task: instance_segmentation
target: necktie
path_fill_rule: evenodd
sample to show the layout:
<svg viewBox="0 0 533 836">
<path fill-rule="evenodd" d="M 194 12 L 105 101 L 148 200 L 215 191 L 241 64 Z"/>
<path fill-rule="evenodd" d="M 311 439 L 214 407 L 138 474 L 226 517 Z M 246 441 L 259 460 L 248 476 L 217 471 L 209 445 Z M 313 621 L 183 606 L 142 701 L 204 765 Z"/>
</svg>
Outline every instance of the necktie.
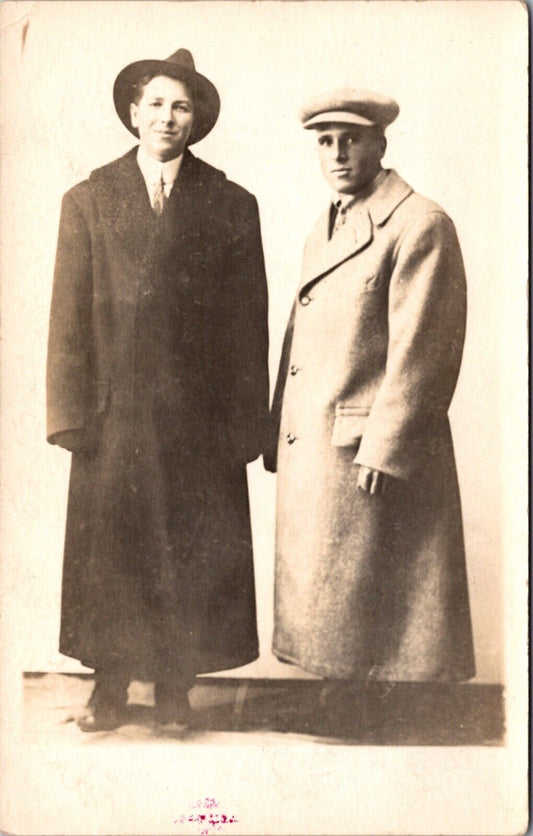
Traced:
<svg viewBox="0 0 533 836">
<path fill-rule="evenodd" d="M 343 227 L 346 221 L 347 215 L 347 211 L 348 207 L 341 205 L 343 204 L 339 201 L 335 204 L 336 208 L 336 212 L 333 226 L 332 235 Z"/>
<path fill-rule="evenodd" d="M 358 202 L 357 196 L 353 196 L 350 200 L 344 202 L 339 199 L 335 204 L 336 214 L 335 214 L 331 236 L 332 236 L 344 226 L 352 209 Z"/>
<path fill-rule="evenodd" d="M 153 206 L 154 210 L 157 215 L 161 215 L 163 211 L 168 200 L 167 196 L 164 189 L 164 182 L 162 174 L 159 181 L 156 185 L 153 195 Z"/>
</svg>

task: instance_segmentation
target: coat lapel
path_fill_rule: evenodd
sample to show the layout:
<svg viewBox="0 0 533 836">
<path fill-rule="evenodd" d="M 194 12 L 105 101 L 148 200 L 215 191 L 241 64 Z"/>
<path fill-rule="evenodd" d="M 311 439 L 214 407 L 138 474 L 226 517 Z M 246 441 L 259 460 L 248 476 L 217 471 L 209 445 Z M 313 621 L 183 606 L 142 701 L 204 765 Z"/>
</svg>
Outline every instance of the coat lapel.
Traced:
<svg viewBox="0 0 533 836">
<path fill-rule="evenodd" d="M 202 164 L 186 149 L 177 180 L 171 192 L 167 205 L 159 222 L 161 229 L 168 239 L 180 242 L 182 248 L 185 241 L 189 250 L 202 232 L 201 226 L 205 223 L 205 204 L 210 184 L 202 174 Z"/>
<path fill-rule="evenodd" d="M 137 263 L 143 263 L 152 256 L 153 244 L 157 241 L 158 249 L 164 240 L 170 247 L 186 240 L 192 241 L 199 230 L 199 221 L 202 215 L 203 195 L 207 190 L 207 184 L 196 170 L 199 161 L 186 149 L 179 175 L 163 214 L 160 218 L 153 212 L 143 176 L 136 161 L 136 147 L 114 163 L 92 173 L 91 181 L 96 191 L 99 206 L 108 226 L 119 239 L 125 250 Z"/>
<path fill-rule="evenodd" d="M 354 256 L 369 245 L 372 240 L 374 227 L 384 224 L 400 203 L 411 193 L 412 189 L 394 170 L 390 170 L 385 178 L 363 203 L 361 207 L 350 212 L 344 226 L 329 239 L 329 209 L 320 216 L 306 243 L 303 262 L 301 290 L 308 284 L 316 281 L 350 258 Z"/>
<path fill-rule="evenodd" d="M 124 248 L 135 260 L 139 260 L 146 247 L 146 239 L 155 217 L 152 209 L 144 180 L 136 160 L 136 147 L 116 162 L 95 171 L 91 174 L 90 181 L 95 191 L 99 209 L 106 223 L 106 227 L 112 230 L 114 235 L 118 237 Z"/>
<path fill-rule="evenodd" d="M 351 212 L 344 226 L 333 235 L 331 239 L 328 238 L 329 226 L 329 208 L 319 219 L 308 239 L 304 253 L 302 280 L 302 286 L 321 277 L 354 255 L 368 245 L 372 238 L 372 226 L 368 212 L 364 209 L 358 212 Z"/>
</svg>

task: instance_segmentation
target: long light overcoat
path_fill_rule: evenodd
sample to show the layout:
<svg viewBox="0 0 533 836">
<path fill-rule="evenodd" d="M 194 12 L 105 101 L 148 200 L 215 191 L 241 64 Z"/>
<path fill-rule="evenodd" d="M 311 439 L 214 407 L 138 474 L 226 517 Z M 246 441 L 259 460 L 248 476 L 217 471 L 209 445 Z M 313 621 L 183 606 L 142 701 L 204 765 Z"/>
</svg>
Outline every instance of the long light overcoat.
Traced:
<svg viewBox="0 0 533 836">
<path fill-rule="evenodd" d="M 162 217 L 154 215 L 134 150 L 96 172 L 65 195 L 61 216 L 50 325 L 48 365 L 48 440 L 61 430 L 91 428 L 100 439 L 95 455 L 73 454 L 64 560 L 60 651 L 94 668 L 123 663 L 139 678 L 166 679 L 178 671 L 196 673 L 239 666 L 253 660 L 258 653 L 246 464 L 260 454 L 268 407 L 266 282 L 256 198 L 186 150 L 178 178 Z"/>
<path fill-rule="evenodd" d="M 418 195 L 393 171 L 388 171 L 362 208 L 349 215 L 347 224 L 329 239 L 330 212 L 320 217 L 305 246 L 302 277 L 285 339 L 273 407 L 278 476 L 274 654 L 325 677 L 395 680 L 453 680 L 473 677 L 474 666 L 460 502 L 448 412 L 460 367 L 465 330 L 466 290 L 463 263 L 453 223 L 439 206 Z M 361 464 L 393 476 L 383 496 L 369 495 L 356 486 Z M 266 456 L 266 465 L 274 468 L 272 445 Z"/>
</svg>

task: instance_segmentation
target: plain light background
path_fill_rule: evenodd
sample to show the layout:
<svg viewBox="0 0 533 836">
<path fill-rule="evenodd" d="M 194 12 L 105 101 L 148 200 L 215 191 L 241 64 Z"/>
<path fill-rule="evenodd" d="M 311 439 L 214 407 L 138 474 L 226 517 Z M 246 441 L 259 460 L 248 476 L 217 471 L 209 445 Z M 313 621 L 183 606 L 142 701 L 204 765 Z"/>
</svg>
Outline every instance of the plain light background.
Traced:
<svg viewBox="0 0 533 836">
<path fill-rule="evenodd" d="M 2 573 L 0 766 L 2 830 L 21 833 L 177 833 L 174 821 L 196 798 L 213 795 L 240 819 L 233 833 L 512 834 L 524 829 L 526 808 L 527 451 L 527 8 L 514 0 L 441 2 L 143 2 L 5 2 L 0 5 L 1 133 L 0 265 L 2 276 Z M 20 670 L 77 669 L 57 653 L 61 564 L 69 456 L 45 443 L 45 349 L 60 200 L 66 189 L 130 148 L 133 140 L 113 112 L 112 83 L 123 65 L 144 57 L 166 57 L 180 47 L 192 49 L 198 70 L 214 80 L 222 97 L 222 113 L 213 133 L 192 150 L 257 195 L 260 207 L 271 300 L 272 377 L 276 369 L 285 322 L 299 275 L 302 243 L 330 196 L 320 174 L 312 135 L 301 130 L 296 113 L 307 97 L 344 84 L 365 87 L 396 97 L 402 112 L 388 132 L 387 160 L 416 190 L 440 203 L 456 222 L 469 282 L 468 330 L 463 367 L 451 413 L 463 501 L 467 556 L 479 681 L 507 683 L 508 734 L 506 747 L 463 749 L 321 746 L 298 739 L 258 745 L 250 735 L 237 747 L 79 747 L 23 747 L 20 740 Z M 292 676 L 297 670 L 276 664 L 269 653 L 272 623 L 274 478 L 255 463 L 249 472 L 253 519 L 262 657 L 247 673 Z"/>
<path fill-rule="evenodd" d="M 214 81 L 222 98 L 221 116 L 212 133 L 192 150 L 258 196 L 270 293 L 271 369 L 274 382 L 284 327 L 298 279 L 303 242 L 330 195 L 318 169 L 314 134 L 302 131 L 296 113 L 308 97 L 335 87 L 353 85 L 388 93 L 400 102 L 401 114 L 389 130 L 385 165 L 396 168 L 416 190 L 440 203 L 456 223 L 464 255 L 469 289 L 468 331 L 462 371 L 451 413 L 462 496 L 478 679 L 500 683 L 503 673 L 503 464 L 502 413 L 509 410 L 507 350 L 524 337 L 525 320 L 510 321 L 503 316 L 509 295 L 526 289 L 524 253 L 512 245 L 517 216 L 523 209 L 526 144 L 524 99 L 516 78 L 525 78 L 526 54 L 516 39 L 518 7 L 513 3 L 125 3 L 46 3 L 32 4 L 13 4 L 11 14 L 15 21 L 3 39 L 8 54 L 2 60 L 3 97 L 2 170 L 2 237 L 4 330 L 8 338 L 4 384 L 5 430 L 11 443 L 5 453 L 5 473 L 9 480 L 4 496 L 6 524 L 13 534 L 21 625 L 20 662 L 24 670 L 78 670 L 57 653 L 61 567 L 69 455 L 45 444 L 45 362 L 48 316 L 60 201 L 64 191 L 136 144 L 115 115 L 111 93 L 115 76 L 125 64 L 143 57 L 165 57 L 181 46 L 192 50 L 198 70 Z M 270 655 L 274 533 L 274 477 L 264 472 L 259 461 L 249 471 L 254 535 L 262 660 L 244 672 L 256 675 L 298 675 L 298 670 L 277 663 Z"/>
</svg>

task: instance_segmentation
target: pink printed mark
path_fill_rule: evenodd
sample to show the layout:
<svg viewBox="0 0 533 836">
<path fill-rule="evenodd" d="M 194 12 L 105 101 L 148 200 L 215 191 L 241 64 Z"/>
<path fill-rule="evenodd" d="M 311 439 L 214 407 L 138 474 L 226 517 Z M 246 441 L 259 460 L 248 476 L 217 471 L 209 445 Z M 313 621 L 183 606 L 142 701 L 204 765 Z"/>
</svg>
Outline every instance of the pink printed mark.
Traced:
<svg viewBox="0 0 533 836">
<path fill-rule="evenodd" d="M 209 836 L 213 833 L 222 831 L 225 825 L 237 823 L 238 819 L 234 815 L 230 815 L 220 812 L 214 812 L 219 807 L 219 803 L 213 798 L 207 798 L 207 797 L 192 804 L 191 809 L 200 811 L 187 815 L 183 815 L 173 821 L 176 824 L 194 824 L 198 825 L 200 829 L 196 831 L 201 836 Z"/>
</svg>

